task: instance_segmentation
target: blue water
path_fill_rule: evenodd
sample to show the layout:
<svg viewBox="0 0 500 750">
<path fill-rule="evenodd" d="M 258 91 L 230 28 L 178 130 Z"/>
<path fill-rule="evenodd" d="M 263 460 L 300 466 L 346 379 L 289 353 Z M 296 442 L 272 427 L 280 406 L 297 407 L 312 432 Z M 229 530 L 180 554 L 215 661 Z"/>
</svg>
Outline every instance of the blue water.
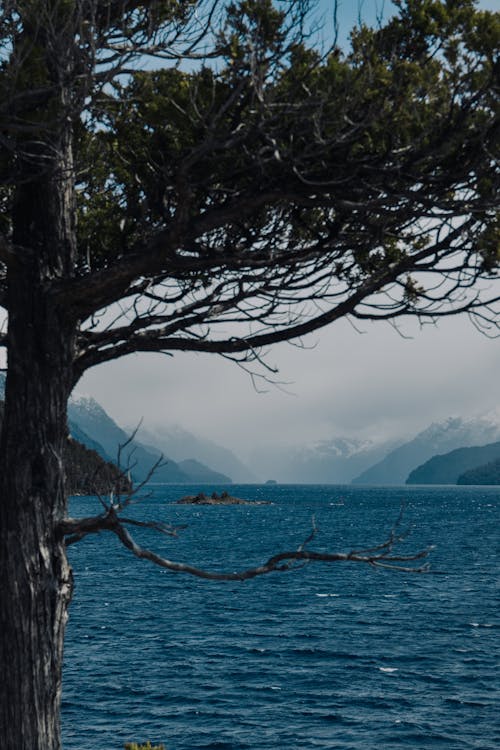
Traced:
<svg viewBox="0 0 500 750">
<path fill-rule="evenodd" d="M 371 488 L 324 486 L 248 486 L 231 488 L 236 496 L 273 500 L 274 505 L 217 507 L 179 506 L 171 503 L 191 488 L 166 486 L 156 487 L 153 496 L 132 511 L 139 517 L 189 524 L 177 540 L 144 530 L 135 537 L 167 557 L 215 569 L 234 570 L 259 563 L 278 550 L 296 548 L 309 533 L 312 513 L 320 531 L 311 549 L 345 550 L 382 541 L 405 500 L 405 521 L 414 528 L 402 550 L 411 551 L 435 543 L 431 564 L 444 575 L 415 575 L 375 570 L 357 563 L 312 564 L 293 572 L 274 574 L 242 583 L 213 583 L 165 571 L 130 555 L 111 534 L 90 537 L 69 549 L 77 584 L 67 632 L 63 700 L 64 750 L 120 750 L 126 741 L 162 742 L 168 750 L 285 750 L 496 749 L 500 747 L 499 704 L 499 488 Z M 95 498 L 74 498 L 71 513 L 83 515 L 100 511 Z"/>
</svg>

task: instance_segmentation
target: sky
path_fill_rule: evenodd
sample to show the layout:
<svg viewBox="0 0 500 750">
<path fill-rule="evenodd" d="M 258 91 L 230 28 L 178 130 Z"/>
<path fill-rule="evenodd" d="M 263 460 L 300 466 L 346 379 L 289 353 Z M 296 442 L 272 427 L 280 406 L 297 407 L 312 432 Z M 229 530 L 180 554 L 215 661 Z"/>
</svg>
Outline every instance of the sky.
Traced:
<svg viewBox="0 0 500 750">
<path fill-rule="evenodd" d="M 267 353 L 266 360 L 279 368 L 278 383 L 253 382 L 249 375 L 234 364 L 213 355 L 176 354 L 175 358 L 157 354 L 134 355 L 89 371 L 77 387 L 78 392 L 93 396 L 123 426 L 135 425 L 142 417 L 146 426 L 178 424 L 200 436 L 207 437 L 233 450 L 247 460 L 257 446 L 276 444 L 307 445 L 316 441 L 341 436 L 375 439 L 409 437 L 436 421 L 452 416 L 471 417 L 500 407 L 500 339 L 489 339 L 479 333 L 466 317 L 442 319 L 439 325 L 420 328 L 415 320 L 402 321 L 399 333 L 386 323 L 366 324 L 360 334 L 345 320 L 308 336 L 301 349 L 289 344 L 278 344 Z M 339 19 L 342 37 L 358 18 L 358 3 L 345 1 L 339 3 Z M 367 0 L 362 5 L 362 16 L 372 22 L 382 4 Z M 483 0 L 481 7 L 500 10 L 500 0 Z M 331 14 L 333 0 L 321 0 L 322 10 Z"/>
<path fill-rule="evenodd" d="M 415 320 L 404 321 L 400 327 L 404 337 L 386 323 L 366 324 L 363 334 L 356 332 L 347 321 L 341 321 L 308 337 L 302 350 L 287 343 L 276 346 L 267 353 L 267 362 L 279 367 L 279 380 L 287 385 L 260 383 L 255 388 L 249 375 L 232 363 L 213 355 L 179 354 L 172 358 L 160 355 L 134 355 L 89 371 L 78 386 L 78 391 L 94 396 L 121 425 L 132 426 L 143 417 L 145 425 L 179 424 L 188 430 L 230 448 L 246 460 L 260 445 L 308 445 L 317 441 L 342 436 L 378 440 L 411 436 L 432 423 L 453 416 L 471 417 L 500 407 L 500 339 L 492 340 L 478 333 L 467 318 L 457 317 L 420 329 Z"/>
</svg>

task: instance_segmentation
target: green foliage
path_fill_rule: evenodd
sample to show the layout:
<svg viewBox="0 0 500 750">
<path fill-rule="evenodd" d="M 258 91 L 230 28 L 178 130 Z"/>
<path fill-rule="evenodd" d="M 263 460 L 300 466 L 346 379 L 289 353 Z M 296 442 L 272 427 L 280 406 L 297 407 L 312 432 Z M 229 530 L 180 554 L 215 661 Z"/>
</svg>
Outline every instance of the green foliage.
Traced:
<svg viewBox="0 0 500 750">
<path fill-rule="evenodd" d="M 465 447 L 453 450 L 447 453 L 434 456 L 423 464 L 412 471 L 406 480 L 406 484 L 480 484 L 487 483 L 494 484 L 495 482 L 479 481 L 480 476 L 487 474 L 487 470 L 493 467 L 495 462 L 497 466 L 497 475 L 500 469 L 500 441 L 482 446 Z M 475 481 L 462 481 L 463 477 L 475 477 Z M 500 480 L 500 476 L 497 476 L 497 481 Z"/>
<path fill-rule="evenodd" d="M 251 247 L 261 240 L 271 220 L 287 231 L 290 242 L 325 241 L 353 216 L 351 209 L 342 210 L 342 201 L 368 205 L 383 194 L 385 216 L 372 212 L 369 223 L 352 234 L 350 246 L 361 245 L 345 278 L 359 281 L 402 259 L 410 242 L 414 253 L 419 249 L 409 233 L 388 230 L 388 211 L 402 207 L 401 195 L 419 185 L 428 184 L 430 202 L 446 183 L 448 203 L 470 187 L 492 203 L 498 183 L 493 162 L 476 177 L 477 159 L 483 145 L 494 137 L 494 56 L 500 44 L 500 15 L 476 11 L 471 0 L 444 3 L 437 0 L 399 0 L 400 13 L 379 30 L 362 26 L 352 34 L 352 49 L 347 55 L 336 49 L 324 60 L 302 42 L 286 44 L 286 17 L 270 2 L 247 1 L 228 4 L 226 20 L 215 43 L 224 63 L 219 67 L 202 67 L 189 73 L 174 68 L 138 73 L 100 98 L 79 141 L 81 184 L 78 229 L 83 264 L 90 258 L 94 269 L 128 252 L 151 233 L 174 217 L 188 224 L 191 218 L 235 200 L 295 188 L 299 197 L 307 183 L 330 186 L 325 192 L 332 207 L 321 207 L 316 195 L 311 207 L 274 202 L 270 210 L 260 207 L 235 227 L 225 226 L 223 239 L 229 246 Z M 477 243 L 486 268 L 493 267 L 499 257 L 492 230 L 487 230 Z M 407 283 L 407 299 L 413 301 L 418 288 Z M 363 242 L 370 233 L 370 246 Z"/>
<path fill-rule="evenodd" d="M 65 469 L 68 494 L 75 494 L 92 495 L 97 493 L 106 494 L 121 492 L 126 492 L 130 490 L 130 482 L 114 464 L 104 461 L 96 451 L 87 448 L 75 440 L 70 439 L 65 447 L 63 458 Z"/>
<path fill-rule="evenodd" d="M 165 746 L 163 744 L 159 745 L 152 746 L 149 740 L 144 744 L 139 744 L 134 742 L 130 743 L 126 743 L 124 746 L 125 750 L 165 750 Z"/>
<path fill-rule="evenodd" d="M 279 11 L 271 0 L 241 0 L 237 3 L 233 2 L 228 5 L 226 25 L 219 35 L 218 41 L 220 51 L 229 61 L 232 67 L 240 71 L 249 65 L 251 60 L 265 66 L 267 58 L 275 52 L 279 51 L 286 35 L 284 24 L 287 14 Z"/>
<path fill-rule="evenodd" d="M 500 265 L 500 212 L 497 212 L 495 216 L 485 228 L 483 232 L 477 237 L 477 250 L 482 259 L 484 267 L 489 271 Z"/>
<path fill-rule="evenodd" d="M 463 473 L 458 477 L 457 484 L 462 485 L 500 485 L 500 457 L 499 459 L 469 470 Z"/>
<path fill-rule="evenodd" d="M 496 57 L 500 42 L 500 14 L 477 10 L 473 0 L 397 0 L 398 13 L 377 29 L 362 25 L 352 32 L 350 50 L 334 49 L 324 58 L 299 31 L 298 15 L 271 0 L 230 0 L 214 21 L 214 33 L 206 35 L 206 55 L 200 63 L 133 72 L 133 66 L 92 89 L 74 118 L 77 195 L 78 274 L 84 274 L 109 267 L 130 254 L 140 254 L 159 233 L 172 231 L 171 246 L 201 262 L 173 273 L 184 294 L 208 286 L 234 256 L 246 259 L 267 248 L 259 272 L 270 258 L 282 262 L 284 283 L 299 295 L 291 280 L 301 258 L 314 258 L 333 284 L 350 291 L 386 277 L 388 268 L 398 268 L 400 298 L 411 313 L 425 308 L 425 292 L 411 259 L 427 254 L 438 233 L 425 230 L 440 222 L 449 230 L 458 217 L 474 217 L 466 244 L 482 273 L 493 274 L 500 260 L 498 221 L 498 173 L 492 154 L 498 151 L 497 95 L 499 70 Z M 128 11 L 114 16 L 115 3 L 95 19 L 97 27 L 118 28 L 123 39 L 175 39 L 175 30 L 204 5 L 194 0 L 126 4 Z M 23 41 L 29 50 L 14 78 L 0 69 L 0 99 L 9 100 L 11 86 L 39 88 L 50 75 L 43 45 L 34 45 L 29 37 Z M 0 162 L 0 230 L 9 233 L 10 177 L 14 172 L 14 151 L 1 149 Z M 60 102 L 43 101 L 38 111 L 28 111 L 30 122 L 46 122 L 60 114 Z M 221 217 L 204 232 L 203 221 L 218 211 Z M 171 257 L 156 278 L 165 279 L 172 270 Z M 78 102 L 80 82 L 75 78 L 73 95 Z M 79 51 L 85 63 L 87 48 L 82 41 Z"/>
<path fill-rule="evenodd" d="M 104 461 L 96 451 L 90 449 L 70 437 L 66 443 L 63 455 L 63 460 L 66 477 L 66 487 L 69 495 L 77 494 L 82 495 L 93 495 L 97 493 L 104 495 L 112 493 L 127 492 L 131 489 L 130 481 L 114 464 Z M 2 426 L 4 414 L 4 402 L 0 399 L 0 431 Z"/>
</svg>

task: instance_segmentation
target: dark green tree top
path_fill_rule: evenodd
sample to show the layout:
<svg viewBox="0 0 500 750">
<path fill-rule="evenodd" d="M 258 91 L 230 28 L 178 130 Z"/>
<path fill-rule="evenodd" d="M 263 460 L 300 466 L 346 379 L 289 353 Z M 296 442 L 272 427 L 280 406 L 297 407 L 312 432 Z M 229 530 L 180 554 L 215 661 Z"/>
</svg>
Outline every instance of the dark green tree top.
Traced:
<svg viewBox="0 0 500 750">
<path fill-rule="evenodd" d="M 350 49 L 319 51 L 308 32 L 304 2 L 273 3 L 269 0 L 230 2 L 106 2 L 45 0 L 4 4 L 0 25 L 6 50 L 0 77 L 0 110 L 4 271 L 22 249 L 11 246 L 10 196 L 21 179 L 36 180 L 47 166 L 34 144 L 52 144 L 70 121 L 74 140 L 73 183 L 77 216 L 77 252 L 72 277 L 53 282 L 62 305 L 83 321 L 76 372 L 133 351 L 205 350 L 251 359 L 267 344 L 302 335 L 346 315 L 359 319 L 394 319 L 410 313 L 426 319 L 468 310 L 484 328 L 496 325 L 498 292 L 490 283 L 497 275 L 499 255 L 498 173 L 499 133 L 498 109 L 500 14 L 477 10 L 473 0 L 398 0 L 398 13 L 380 28 L 358 27 L 352 31 Z M 113 323 L 100 311 L 126 301 Z M 18 172 L 22 161 L 31 163 L 31 176 Z"/>
</svg>

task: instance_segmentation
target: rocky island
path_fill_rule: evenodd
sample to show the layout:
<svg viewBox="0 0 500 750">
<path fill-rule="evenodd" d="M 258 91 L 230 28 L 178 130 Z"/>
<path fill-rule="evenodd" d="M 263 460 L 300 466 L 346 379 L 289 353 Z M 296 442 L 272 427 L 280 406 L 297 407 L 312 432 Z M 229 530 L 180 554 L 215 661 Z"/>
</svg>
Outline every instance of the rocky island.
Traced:
<svg viewBox="0 0 500 750">
<path fill-rule="evenodd" d="M 229 495 L 228 491 L 223 491 L 219 496 L 217 492 L 213 492 L 209 497 L 204 492 L 200 492 L 196 495 L 189 496 L 185 496 L 178 500 L 176 504 L 209 505 L 267 505 L 272 504 L 268 501 L 252 501 L 239 498 Z"/>
</svg>

